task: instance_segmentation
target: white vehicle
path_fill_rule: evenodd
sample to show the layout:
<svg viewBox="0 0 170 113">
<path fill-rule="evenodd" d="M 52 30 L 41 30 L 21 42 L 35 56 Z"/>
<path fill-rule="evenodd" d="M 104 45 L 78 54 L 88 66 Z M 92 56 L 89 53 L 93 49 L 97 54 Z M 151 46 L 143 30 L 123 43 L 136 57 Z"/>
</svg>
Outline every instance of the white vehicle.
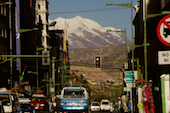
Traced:
<svg viewBox="0 0 170 113">
<path fill-rule="evenodd" d="M 12 91 L 5 89 L 7 88 L 0 88 L 0 102 L 2 106 L 2 110 L 3 109 L 5 113 L 10 113 L 20 111 L 20 107 L 17 94 L 14 92 L 10 92 Z"/>
<path fill-rule="evenodd" d="M 21 110 L 20 108 L 20 113 L 29 113 L 27 112 L 31 113 L 35 113 L 35 109 L 34 108 L 31 104 L 30 102 L 32 101 L 28 98 L 19 98 L 20 106 Z"/>
<path fill-rule="evenodd" d="M 90 111 L 93 111 L 91 112 L 96 111 L 100 111 L 100 103 L 98 102 L 92 102 L 90 106 Z"/>
<path fill-rule="evenodd" d="M 100 110 L 103 111 L 110 111 L 111 105 L 110 107 L 110 103 L 108 99 L 102 99 L 100 103 Z"/>
</svg>

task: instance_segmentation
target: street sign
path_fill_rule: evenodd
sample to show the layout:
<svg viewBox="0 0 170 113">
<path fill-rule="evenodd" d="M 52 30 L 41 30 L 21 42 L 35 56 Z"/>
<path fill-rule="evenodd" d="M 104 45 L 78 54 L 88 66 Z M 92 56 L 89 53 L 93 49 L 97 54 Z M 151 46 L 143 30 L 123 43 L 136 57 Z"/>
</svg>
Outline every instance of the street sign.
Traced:
<svg viewBox="0 0 170 113">
<path fill-rule="evenodd" d="M 170 51 L 158 51 L 158 64 L 161 65 L 170 64 Z"/>
<path fill-rule="evenodd" d="M 136 87 L 135 82 L 127 82 L 126 85 L 126 87 L 131 88 L 132 88 Z"/>
<path fill-rule="evenodd" d="M 131 91 L 131 88 L 129 87 L 124 87 L 124 91 L 129 92 L 127 91 Z"/>
<path fill-rule="evenodd" d="M 134 82 L 135 81 L 134 76 L 134 72 L 132 71 L 125 71 L 125 79 L 126 83 L 129 82 Z"/>
<path fill-rule="evenodd" d="M 135 80 L 134 71 L 125 71 L 125 76 L 126 86 L 130 88 L 137 86 L 135 84 Z"/>
<path fill-rule="evenodd" d="M 166 15 L 168 16 L 164 16 L 159 22 L 157 26 L 157 34 L 158 38 L 164 45 L 169 46 L 170 46 L 170 15 Z"/>
</svg>

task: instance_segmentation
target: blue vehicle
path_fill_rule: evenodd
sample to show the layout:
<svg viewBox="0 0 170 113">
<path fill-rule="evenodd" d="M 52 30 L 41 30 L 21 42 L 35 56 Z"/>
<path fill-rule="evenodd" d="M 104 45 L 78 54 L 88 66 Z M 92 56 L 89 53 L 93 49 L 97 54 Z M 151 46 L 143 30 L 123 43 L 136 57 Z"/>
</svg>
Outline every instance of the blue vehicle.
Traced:
<svg viewBox="0 0 170 113">
<path fill-rule="evenodd" d="M 81 112 L 85 113 L 85 112 L 87 113 L 88 111 L 89 99 L 88 101 L 89 96 L 87 91 L 86 88 L 82 87 L 64 87 L 61 92 L 61 109 L 63 113 L 70 112 Z"/>
</svg>

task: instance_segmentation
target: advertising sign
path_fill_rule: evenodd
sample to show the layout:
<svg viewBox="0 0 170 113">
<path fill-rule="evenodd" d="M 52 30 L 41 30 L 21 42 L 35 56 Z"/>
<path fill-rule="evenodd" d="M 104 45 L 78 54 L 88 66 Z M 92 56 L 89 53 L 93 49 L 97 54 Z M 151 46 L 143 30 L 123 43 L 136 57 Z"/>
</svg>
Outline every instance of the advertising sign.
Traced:
<svg viewBox="0 0 170 113">
<path fill-rule="evenodd" d="M 16 40 L 16 55 L 20 55 L 20 10 L 19 1 L 21 0 L 15 0 L 16 5 L 15 3 L 16 7 L 15 5 L 15 26 Z M 16 70 L 20 70 L 20 63 L 18 60 L 16 63 Z M 18 57 L 17 59 L 19 59 Z"/>
<path fill-rule="evenodd" d="M 165 74 L 161 75 L 160 79 L 161 77 L 161 88 L 162 102 L 162 111 L 163 109 L 162 113 L 169 113 L 170 109 L 169 105 L 170 107 L 170 86 L 169 88 L 170 80 L 170 75 L 168 74 Z"/>
</svg>

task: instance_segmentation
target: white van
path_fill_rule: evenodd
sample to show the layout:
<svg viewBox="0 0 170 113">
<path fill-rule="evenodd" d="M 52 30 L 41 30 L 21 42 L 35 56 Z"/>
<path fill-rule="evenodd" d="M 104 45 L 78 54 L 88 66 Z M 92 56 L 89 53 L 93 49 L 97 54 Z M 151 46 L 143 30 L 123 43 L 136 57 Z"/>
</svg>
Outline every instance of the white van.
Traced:
<svg viewBox="0 0 170 113">
<path fill-rule="evenodd" d="M 7 88 L 0 88 L 0 103 L 4 112 L 5 113 L 10 113 L 20 111 L 20 107 L 17 95 L 16 93 L 12 92 L 11 91 L 6 89 Z"/>
</svg>

